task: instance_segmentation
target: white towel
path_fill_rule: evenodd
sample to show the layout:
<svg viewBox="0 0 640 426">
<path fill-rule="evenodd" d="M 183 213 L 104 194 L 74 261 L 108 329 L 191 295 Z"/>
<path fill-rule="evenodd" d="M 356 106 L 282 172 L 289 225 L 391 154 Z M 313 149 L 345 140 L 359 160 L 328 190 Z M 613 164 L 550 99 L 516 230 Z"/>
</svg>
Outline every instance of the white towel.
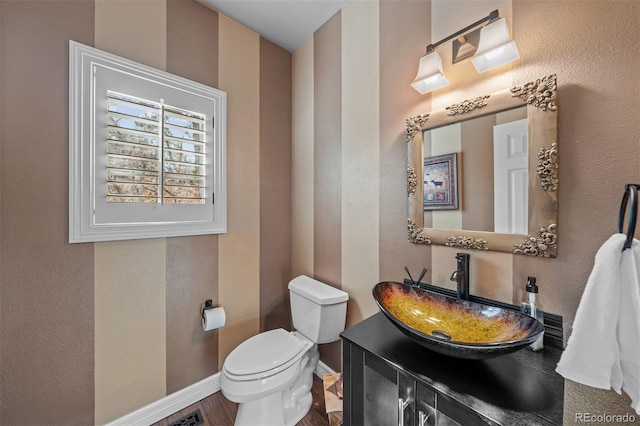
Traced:
<svg viewBox="0 0 640 426">
<path fill-rule="evenodd" d="M 619 393 L 623 390 L 631 397 L 633 407 L 639 415 L 640 413 L 640 242 L 634 240 L 632 248 L 622 251 L 626 238 L 624 234 L 613 234 L 598 251 L 575 317 L 572 333 L 556 369 L 563 377 L 593 387 L 605 389 L 613 389 Z"/>
<path fill-rule="evenodd" d="M 613 366 L 618 363 L 618 355 L 616 333 L 620 296 L 620 288 L 619 284 L 620 266 L 625 236 L 621 234 L 615 234 L 608 239 L 596 253 L 593 269 L 588 280 L 577 311 L 573 326 L 573 330 L 556 370 L 560 374 L 568 379 L 597 388 L 607 389 L 611 388 L 612 370 Z"/>
<path fill-rule="evenodd" d="M 617 337 L 620 354 L 621 387 L 629 396 L 632 402 L 632 406 L 640 415 L 640 241 L 634 239 L 631 248 L 626 250 L 622 253 L 621 278 L 621 288 L 620 311 Z M 612 387 L 619 393 L 620 387 L 616 388 L 612 382 Z"/>
</svg>

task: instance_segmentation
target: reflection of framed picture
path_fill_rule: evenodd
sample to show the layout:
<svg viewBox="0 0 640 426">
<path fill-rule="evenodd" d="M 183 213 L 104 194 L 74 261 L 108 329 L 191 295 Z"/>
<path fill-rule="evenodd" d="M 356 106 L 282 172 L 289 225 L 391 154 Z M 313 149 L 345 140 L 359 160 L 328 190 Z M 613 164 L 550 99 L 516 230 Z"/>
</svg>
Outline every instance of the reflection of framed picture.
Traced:
<svg viewBox="0 0 640 426">
<path fill-rule="evenodd" d="M 451 209 L 458 209 L 457 176 L 457 153 L 452 153 L 443 155 L 425 158 L 424 161 L 424 172 L 423 176 L 424 196 L 423 202 L 424 206 L 424 210 Z"/>
</svg>

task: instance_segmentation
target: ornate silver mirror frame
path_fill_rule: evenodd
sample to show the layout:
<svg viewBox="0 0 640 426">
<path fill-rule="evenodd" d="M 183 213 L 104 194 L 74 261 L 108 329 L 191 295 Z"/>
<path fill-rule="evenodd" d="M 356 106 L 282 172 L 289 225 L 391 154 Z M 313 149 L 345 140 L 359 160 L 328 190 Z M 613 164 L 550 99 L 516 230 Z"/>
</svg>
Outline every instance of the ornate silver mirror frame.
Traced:
<svg viewBox="0 0 640 426">
<path fill-rule="evenodd" d="M 556 74 L 525 84 L 450 106 L 430 113 L 408 118 L 406 122 L 408 157 L 407 175 L 408 211 L 408 238 L 410 242 L 421 244 L 435 244 L 467 249 L 489 250 L 544 257 L 557 257 L 557 219 L 558 155 L 556 91 Z M 421 180 L 424 155 L 423 150 L 423 135 L 425 131 L 474 118 L 520 107 L 526 105 L 528 122 L 529 165 L 528 184 L 529 195 L 528 235 L 506 234 L 478 231 L 424 228 L 423 186 Z"/>
</svg>

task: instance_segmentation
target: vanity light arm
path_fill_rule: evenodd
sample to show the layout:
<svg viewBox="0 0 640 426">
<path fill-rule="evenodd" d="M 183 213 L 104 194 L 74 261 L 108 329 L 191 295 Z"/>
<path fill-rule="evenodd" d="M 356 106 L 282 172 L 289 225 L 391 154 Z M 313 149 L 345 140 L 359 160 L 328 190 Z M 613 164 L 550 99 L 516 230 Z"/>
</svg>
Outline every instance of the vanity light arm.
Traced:
<svg viewBox="0 0 640 426">
<path fill-rule="evenodd" d="M 433 52 L 435 48 L 443 44 L 468 32 L 478 26 L 486 22 L 491 22 L 499 18 L 499 12 L 497 8 L 487 16 L 473 23 L 462 29 L 435 43 L 429 44 L 426 48 L 426 53 Z"/>
</svg>

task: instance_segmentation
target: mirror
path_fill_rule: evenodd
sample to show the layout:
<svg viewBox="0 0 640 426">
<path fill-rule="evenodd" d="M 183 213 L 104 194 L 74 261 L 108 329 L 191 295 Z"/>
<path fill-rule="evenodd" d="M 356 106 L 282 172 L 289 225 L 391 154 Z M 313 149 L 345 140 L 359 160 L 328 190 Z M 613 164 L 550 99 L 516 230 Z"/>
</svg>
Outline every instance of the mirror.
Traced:
<svg viewBox="0 0 640 426">
<path fill-rule="evenodd" d="M 408 174 L 407 185 L 409 217 L 408 222 L 409 242 L 421 244 L 436 244 L 466 249 L 489 250 L 544 257 L 555 257 L 557 253 L 557 214 L 558 158 L 556 88 L 556 76 L 552 75 L 544 78 L 492 94 L 461 102 L 436 111 L 407 119 Z"/>
<path fill-rule="evenodd" d="M 517 234 L 528 234 L 528 124 L 526 106 L 487 115 L 429 130 L 423 131 L 423 154 L 425 159 L 423 169 L 424 225 L 428 227 Z M 444 160 L 452 156 L 451 172 Z M 463 161 L 457 161 L 459 155 Z"/>
</svg>

